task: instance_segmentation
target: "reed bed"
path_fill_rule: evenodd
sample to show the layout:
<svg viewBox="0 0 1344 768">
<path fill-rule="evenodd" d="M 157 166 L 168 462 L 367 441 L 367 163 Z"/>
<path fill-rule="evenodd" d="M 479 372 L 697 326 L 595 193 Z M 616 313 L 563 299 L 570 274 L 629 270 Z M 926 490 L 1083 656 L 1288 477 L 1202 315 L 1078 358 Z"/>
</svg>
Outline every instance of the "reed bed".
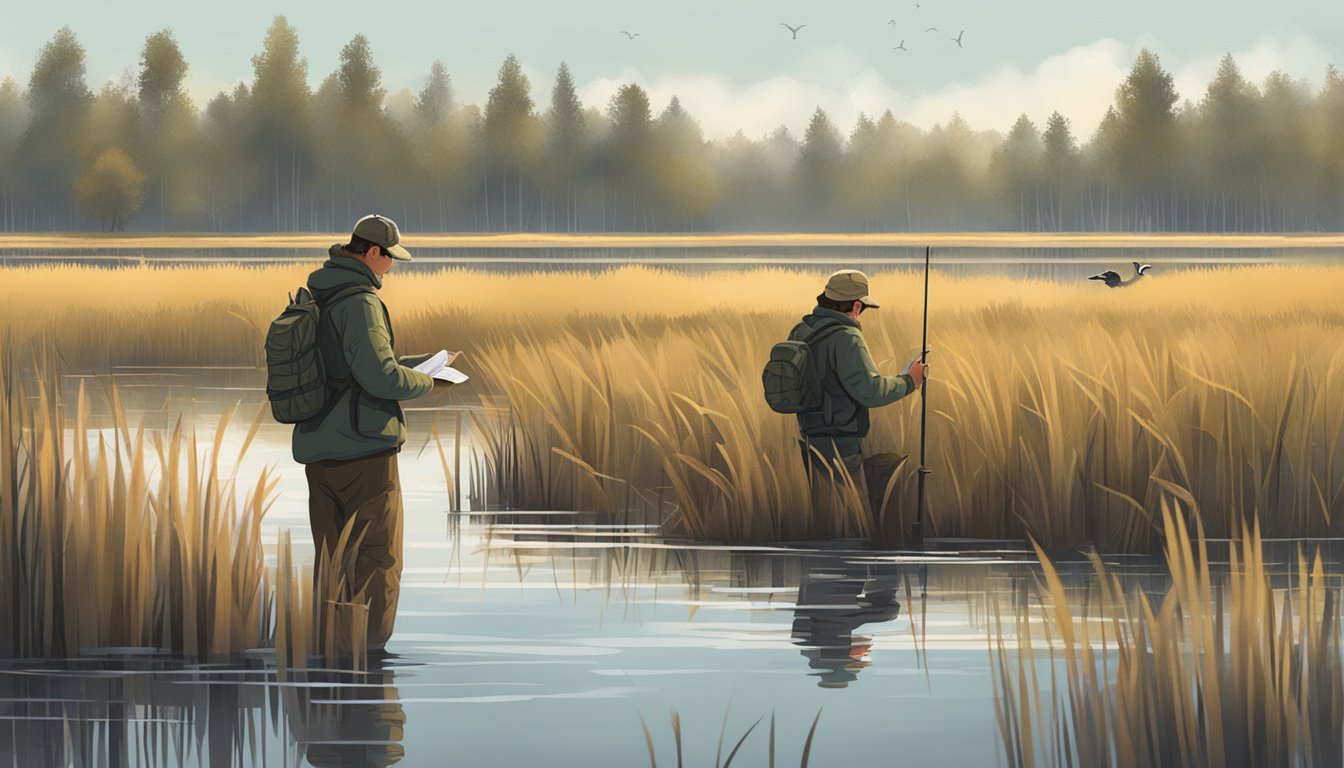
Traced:
<svg viewBox="0 0 1344 768">
<path fill-rule="evenodd" d="M 998 623 L 989 637 L 1000 735 L 1009 766 L 1321 766 L 1344 764 L 1344 644 L 1341 640 L 1339 583 L 1326 576 L 1320 557 L 1299 556 L 1288 584 L 1278 588 L 1265 558 L 1260 531 L 1251 526 L 1231 548 L 1228 572 L 1222 576 L 1211 567 L 1198 516 L 1193 516 L 1195 540 L 1177 504 L 1163 503 L 1162 517 L 1167 528 L 1166 556 L 1171 575 L 1170 587 L 1158 599 L 1130 591 L 1093 555 L 1101 595 L 1095 612 L 1073 608 L 1063 580 L 1039 547 L 1045 597 L 1042 629 L 1024 607 Z M 1006 625 L 1013 629 L 1016 651 L 1008 651 Z"/>
<path fill-rule="evenodd" d="M 964 314 L 939 326 L 930 388 L 928 528 L 935 536 L 1034 537 L 1049 547 L 1094 543 L 1106 550 L 1145 551 L 1159 544 L 1156 509 L 1164 493 L 1196 503 L 1212 536 L 1233 536 L 1241 519 L 1256 519 L 1270 536 L 1337 536 L 1344 491 L 1343 357 L 1333 328 L 1307 312 L 1271 318 L 1234 316 L 1211 319 L 1199 311 L 1174 307 L 1158 326 L 1117 310 L 1036 313 L 1007 303 Z M 791 417 L 773 414 L 762 403 L 759 380 L 762 355 L 792 324 L 786 315 L 670 318 L 655 331 L 631 322 L 587 336 L 571 331 L 547 342 L 524 336 L 479 350 L 474 371 L 505 397 L 509 417 L 479 418 L 477 427 L 495 479 L 494 497 L 517 508 L 629 509 L 628 498 L 666 517 L 691 538 L 746 541 L 865 535 L 872 514 L 850 482 L 839 483 L 835 502 L 811 508 Z M 917 401 L 913 398 L 875 413 L 869 450 L 913 454 L 919 433 Z M 879 316 L 866 330 L 872 348 L 901 361 L 911 355 L 917 327 Z M 908 530 L 914 508 L 914 461 L 908 461 L 892 487 L 898 533 Z"/>
<path fill-rule="evenodd" d="M 287 542 L 283 543 L 279 570 L 267 566 L 259 525 L 273 499 L 277 478 L 267 469 L 250 488 L 225 471 L 220 447 L 237 407 L 221 416 L 207 449 L 180 420 L 171 431 L 146 433 L 144 426 L 131 430 L 115 385 L 108 392 L 112 412 L 105 418 L 94 418 L 82 380 L 71 419 L 64 404 L 58 367 L 42 349 L 33 356 L 33 377 L 22 375 L 13 352 L 0 346 L 0 586 L 0 613 L 9 619 L 0 631 L 0 658 L 72 657 L 97 649 L 152 649 L 200 660 L 240 659 L 247 651 L 275 647 L 282 667 L 307 665 L 313 655 L 363 664 L 362 625 L 358 622 L 359 594 L 352 594 L 331 562 L 346 563 L 344 548 L 318 563 L 317 596 L 310 571 L 295 575 Z M 239 460 L 255 436 L 265 412 L 258 410 L 243 440 Z"/>
<path fill-rule="evenodd" d="M 1210 536 L 1234 537 L 1242 520 L 1257 520 L 1267 537 L 1340 535 L 1344 494 L 1344 358 L 1337 340 L 1344 318 L 1336 298 L 1344 284 L 1342 268 L 1284 266 L 1192 271 L 1154 276 L 1126 290 L 994 278 L 934 279 L 930 317 L 931 364 L 927 536 L 1035 538 L 1048 547 L 1093 543 L 1105 550 L 1149 551 L 1159 547 L 1158 500 L 1172 494 L 1194 503 Z M 393 313 L 401 353 L 460 347 L 474 383 L 447 396 L 489 407 L 472 418 L 476 502 L 540 509 L 576 509 L 651 517 L 692 538 L 739 541 L 871 535 L 875 515 L 844 476 L 816 510 L 807 495 L 792 419 L 768 411 L 759 392 L 760 367 L 769 349 L 808 310 L 825 274 L 779 269 L 693 274 L 627 267 L 603 274 L 502 275 L 458 270 L 388 277 L 384 294 Z M 0 311 L 19 336 L 54 334 L 64 358 L 77 366 L 257 363 L 262 330 L 311 267 L 213 268 L 12 269 L 0 284 Z M 894 373 L 918 348 L 920 278 L 909 272 L 873 276 L 883 308 L 864 315 L 865 334 L 883 370 Z M 869 450 L 913 454 L 918 441 L 918 402 L 913 398 L 875 412 Z M 890 489 L 894 502 L 880 525 L 906 531 L 912 515 L 915 461 L 908 461 Z"/>
</svg>

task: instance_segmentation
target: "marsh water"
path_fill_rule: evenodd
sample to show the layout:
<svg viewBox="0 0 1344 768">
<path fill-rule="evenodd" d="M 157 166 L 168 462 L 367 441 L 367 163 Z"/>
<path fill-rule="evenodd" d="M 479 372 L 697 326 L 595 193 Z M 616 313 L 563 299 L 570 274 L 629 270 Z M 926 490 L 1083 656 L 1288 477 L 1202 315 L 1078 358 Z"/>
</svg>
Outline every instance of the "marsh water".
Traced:
<svg viewBox="0 0 1344 768">
<path fill-rule="evenodd" d="M 408 410 L 410 438 L 399 457 L 406 512 L 404 581 L 391 655 L 362 674 L 320 670 L 282 677 L 264 653 L 228 664 L 201 666 L 143 651 L 92 653 L 75 661 L 8 661 L 0 669 L 0 763 L 18 765 L 295 765 L 636 766 L 649 762 L 643 721 L 660 763 L 675 764 L 678 732 L 687 765 L 716 764 L 756 722 L 732 765 L 766 766 L 772 716 L 779 764 L 796 764 L 815 718 L 812 764 L 983 766 L 997 762 L 998 742 L 988 642 L 993 608 L 1038 604 L 1034 559 L 1016 542 L 979 542 L 974 548 L 929 554 L 876 552 L 850 542 L 744 547 L 696 545 L 664 538 L 655 526 L 622 526 L 581 513 L 452 509 L 433 426 L 450 456 L 455 439 L 471 454 L 470 434 L 455 438 L 453 406 Z M 69 393 L 83 381 L 96 409 L 106 412 L 103 383 L 116 381 L 132 422 L 167 428 L 179 416 L 207 445 L 221 413 L 239 405 L 222 450 L 226 467 L 237 456 L 251 417 L 263 403 L 262 374 L 253 368 L 119 368 L 65 375 Z M 272 557 L 279 532 L 291 530 L 297 549 L 311 558 L 304 474 L 289 456 L 289 428 L 267 419 L 237 468 L 242 483 L 275 466 L 281 481 L 262 533 Z M 1051 280 L 1097 271 L 1091 260 L 967 263 Z M 1110 558 L 1131 580 L 1161 582 L 1159 565 L 1144 559 Z M 1080 555 L 1062 565 L 1084 587 L 1088 568 Z M 1109 262 L 1158 257 L 1117 251 Z M 436 268 L 429 253 L 414 264 Z M 1186 252 L 1184 266 L 1205 266 Z M 1277 260 L 1273 253 L 1234 257 Z M 814 256 L 801 266 L 828 264 Z"/>
<path fill-rule="evenodd" d="M 873 271 L 922 270 L 923 248 L 875 246 L 774 246 L 656 247 L 565 247 L 417 248 L 414 261 L 401 265 L 398 270 L 422 273 L 459 268 L 514 274 L 563 271 L 599 272 L 633 264 L 689 272 L 747 268 L 781 268 L 831 270 L 848 267 Z M 1067 281 L 1080 280 L 1109 268 L 1126 277 L 1132 275 L 1131 261 L 1153 264 L 1155 271 L 1213 268 L 1276 263 L 1339 263 L 1344 253 L 1333 247 L 1259 248 L 1197 247 L 1087 248 L 952 247 L 935 249 L 934 264 L 940 273 L 952 276 L 1008 277 Z M 67 264 L 113 268 L 152 264 L 168 266 L 205 265 L 216 263 L 259 266 L 313 262 L 324 258 L 321 252 L 284 248 L 221 249 L 217 248 L 136 250 L 123 248 L 28 250 L 0 246 L 0 266 L 29 266 Z"/>
</svg>

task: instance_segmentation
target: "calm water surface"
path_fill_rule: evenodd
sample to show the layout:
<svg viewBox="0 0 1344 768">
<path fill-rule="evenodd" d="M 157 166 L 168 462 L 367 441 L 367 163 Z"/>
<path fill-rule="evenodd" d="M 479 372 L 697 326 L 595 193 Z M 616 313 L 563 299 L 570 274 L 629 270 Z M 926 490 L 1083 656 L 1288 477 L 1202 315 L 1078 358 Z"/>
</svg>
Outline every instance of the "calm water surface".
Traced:
<svg viewBox="0 0 1344 768">
<path fill-rule="evenodd" d="M 873 271 L 897 271 L 923 269 L 923 248 L 846 246 L 750 246 L 744 247 L 550 248 L 417 248 L 414 261 L 400 266 L 398 270 L 424 273 L 453 268 L 466 268 L 505 273 L 602 271 L 628 265 L 646 265 L 691 272 L 750 267 L 773 267 L 822 270 L 850 267 Z M 1279 263 L 1337 264 L 1344 258 L 1339 248 L 1030 248 L 961 247 L 935 249 L 932 262 L 940 273 L 952 276 L 997 276 L 1066 281 L 1081 280 L 1110 268 L 1129 278 L 1134 260 L 1154 265 L 1154 275 L 1162 272 Z M 151 264 L 175 266 L 223 263 L 259 266 L 319 261 L 326 257 L 323 251 L 280 248 L 150 250 L 146 252 L 116 248 L 86 249 L 56 252 L 0 248 L 0 266 L 67 264 L 120 268 Z"/>
</svg>

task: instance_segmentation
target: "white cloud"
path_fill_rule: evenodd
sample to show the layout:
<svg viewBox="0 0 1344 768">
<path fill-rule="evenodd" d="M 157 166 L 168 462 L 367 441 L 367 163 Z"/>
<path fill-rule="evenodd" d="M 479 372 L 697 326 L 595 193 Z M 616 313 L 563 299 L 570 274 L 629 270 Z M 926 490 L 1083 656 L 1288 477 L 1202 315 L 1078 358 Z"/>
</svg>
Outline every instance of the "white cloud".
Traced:
<svg viewBox="0 0 1344 768">
<path fill-rule="evenodd" d="M 848 103 L 855 95 L 827 87 L 815 81 L 803 81 L 788 77 L 777 77 L 741 86 L 732 84 L 725 78 L 710 74 L 680 75 L 653 79 L 643 78 L 635 71 L 627 71 L 616 77 L 594 79 L 580 89 L 580 98 L 585 104 L 604 109 L 611 98 L 622 85 L 632 82 L 638 83 L 647 90 L 655 115 L 663 109 L 673 96 L 677 96 L 686 110 L 697 119 L 708 138 L 722 138 L 741 130 L 748 136 L 759 137 L 769 133 L 782 124 L 799 134 L 816 107 L 820 106 L 836 117 L 846 114 L 857 115 L 859 109 L 851 109 Z"/>
<path fill-rule="evenodd" d="M 1124 77 L 1133 58 L 1133 52 L 1118 40 L 1104 39 L 1046 58 L 1032 72 L 1022 72 L 1012 66 L 1003 66 L 971 83 L 955 83 L 935 93 L 917 98 L 907 119 L 922 127 L 944 121 L 954 112 L 959 112 L 973 128 L 1005 130 L 1023 113 L 1042 127 L 1052 111 L 1057 111 L 1069 118 L 1075 135 L 1085 138 L 1093 132 L 1113 100 L 1115 88 Z"/>
<path fill-rule="evenodd" d="M 782 124 L 799 136 L 818 105 L 846 132 L 862 112 L 873 118 L 890 108 L 897 117 L 925 128 L 944 122 L 957 111 L 975 128 L 1005 129 L 1023 112 L 1041 122 L 1056 108 L 1089 132 L 1103 116 L 1115 87 L 1128 68 L 1129 51 L 1117 41 L 1105 40 L 1045 59 L 1033 72 L 1025 73 L 1005 65 L 972 82 L 950 84 L 930 94 L 912 94 L 895 87 L 878 72 L 843 54 L 830 51 L 807 57 L 807 77 L 782 76 L 743 85 L 732 84 L 727 78 L 709 74 L 690 74 L 648 78 L 633 70 L 592 80 L 579 91 L 584 103 L 603 106 L 622 84 L 635 81 L 648 91 L 656 112 L 675 94 L 685 107 L 700 120 L 708 138 L 721 138 L 741 129 L 747 136 L 763 136 Z"/>
<path fill-rule="evenodd" d="M 1115 90 L 1127 75 L 1137 53 L 1145 45 L 1158 52 L 1164 68 L 1171 72 L 1180 98 L 1198 102 L 1224 53 L 1182 59 L 1162 54 L 1163 44 L 1145 39 L 1131 44 L 1105 38 L 1047 57 L 1028 72 L 1011 65 L 1001 65 L 972 80 L 951 83 L 931 92 L 918 94 L 902 91 L 869 65 L 842 49 L 821 49 L 805 55 L 800 70 L 808 74 L 781 76 L 746 84 L 736 84 L 725 77 L 704 72 L 649 77 L 634 69 L 589 81 L 579 89 L 584 104 L 603 108 L 621 85 L 635 81 L 647 90 L 656 114 L 674 94 L 700 122 L 708 138 L 724 138 L 740 129 L 750 137 L 764 136 L 783 123 L 799 136 L 818 105 L 847 133 L 861 111 L 873 118 L 890 108 L 897 117 L 925 129 L 946 121 L 956 111 L 974 128 L 1006 131 L 1023 112 L 1041 127 L 1053 110 L 1068 117 L 1075 135 L 1086 142 L 1114 101 Z M 1316 83 L 1332 56 L 1308 35 L 1288 29 L 1268 32 L 1250 48 L 1231 51 L 1245 77 L 1258 84 L 1275 68 Z"/>
<path fill-rule="evenodd" d="M 0 47 L 0 82 L 6 78 L 13 78 L 22 87 L 26 87 L 29 73 L 33 63 L 31 55 L 23 54 L 11 48 Z"/>
<path fill-rule="evenodd" d="M 204 110 L 215 97 L 222 92 L 231 94 L 240 82 L 249 82 L 250 79 L 242 79 L 230 81 L 218 78 L 197 76 L 190 69 L 184 81 L 184 88 L 198 109 Z"/>
<path fill-rule="evenodd" d="M 1198 103 L 1215 75 L 1223 55 L 1228 52 L 1233 56 L 1243 77 L 1260 86 L 1267 76 L 1277 69 L 1296 79 L 1303 79 L 1318 85 L 1326 67 L 1334 59 L 1328 51 L 1309 36 L 1297 30 L 1287 29 L 1268 30 L 1253 46 L 1240 50 L 1229 51 L 1187 62 L 1163 60 L 1164 66 L 1173 73 L 1174 84 L 1182 100 L 1188 99 L 1193 103 Z"/>
</svg>

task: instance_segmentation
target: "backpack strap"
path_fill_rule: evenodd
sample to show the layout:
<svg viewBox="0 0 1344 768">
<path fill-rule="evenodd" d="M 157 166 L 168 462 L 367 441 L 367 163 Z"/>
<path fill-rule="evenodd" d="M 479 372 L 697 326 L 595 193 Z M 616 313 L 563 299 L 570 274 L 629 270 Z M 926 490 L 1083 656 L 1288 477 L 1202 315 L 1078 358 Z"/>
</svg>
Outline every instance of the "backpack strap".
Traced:
<svg viewBox="0 0 1344 768">
<path fill-rule="evenodd" d="M 336 335 L 336 328 L 331 323 L 330 313 L 334 306 L 345 299 L 355 295 L 366 293 L 374 294 L 372 286 L 356 284 L 343 287 L 326 296 L 321 300 L 317 302 L 321 313 L 320 318 L 328 323 L 332 333 Z M 332 388 L 336 393 L 346 388 L 358 386 L 351 375 L 341 378 L 329 378 L 327 382 L 335 384 Z M 383 310 L 386 314 L 386 306 Z"/>
<path fill-rule="evenodd" d="M 837 320 L 830 320 L 811 327 L 811 331 L 800 340 L 811 349 L 815 349 L 814 345 L 819 344 L 822 340 L 852 326 Z M 822 410 L 824 422 L 829 426 L 832 420 L 832 396 L 823 384 L 821 388 L 822 404 L 818 410 Z M 823 378 L 831 371 L 828 367 L 823 374 Z"/>
<path fill-rule="evenodd" d="M 328 377 L 327 382 L 330 390 L 327 403 L 320 415 L 324 419 L 334 404 L 338 394 L 347 389 L 351 390 L 349 401 L 349 416 L 352 429 L 359 434 L 358 417 L 358 406 L 363 391 L 352 374 L 344 377 Z M 330 311 L 338 302 L 355 295 L 365 293 L 373 295 L 381 307 L 389 337 L 389 346 L 394 342 L 393 332 L 386 304 L 378 298 L 372 286 L 364 284 L 346 286 L 323 298 L 319 303 L 322 318 L 330 321 Z M 337 264 L 331 266 L 359 274 L 357 270 Z M 336 332 L 335 325 L 330 325 L 332 332 Z"/>
</svg>

